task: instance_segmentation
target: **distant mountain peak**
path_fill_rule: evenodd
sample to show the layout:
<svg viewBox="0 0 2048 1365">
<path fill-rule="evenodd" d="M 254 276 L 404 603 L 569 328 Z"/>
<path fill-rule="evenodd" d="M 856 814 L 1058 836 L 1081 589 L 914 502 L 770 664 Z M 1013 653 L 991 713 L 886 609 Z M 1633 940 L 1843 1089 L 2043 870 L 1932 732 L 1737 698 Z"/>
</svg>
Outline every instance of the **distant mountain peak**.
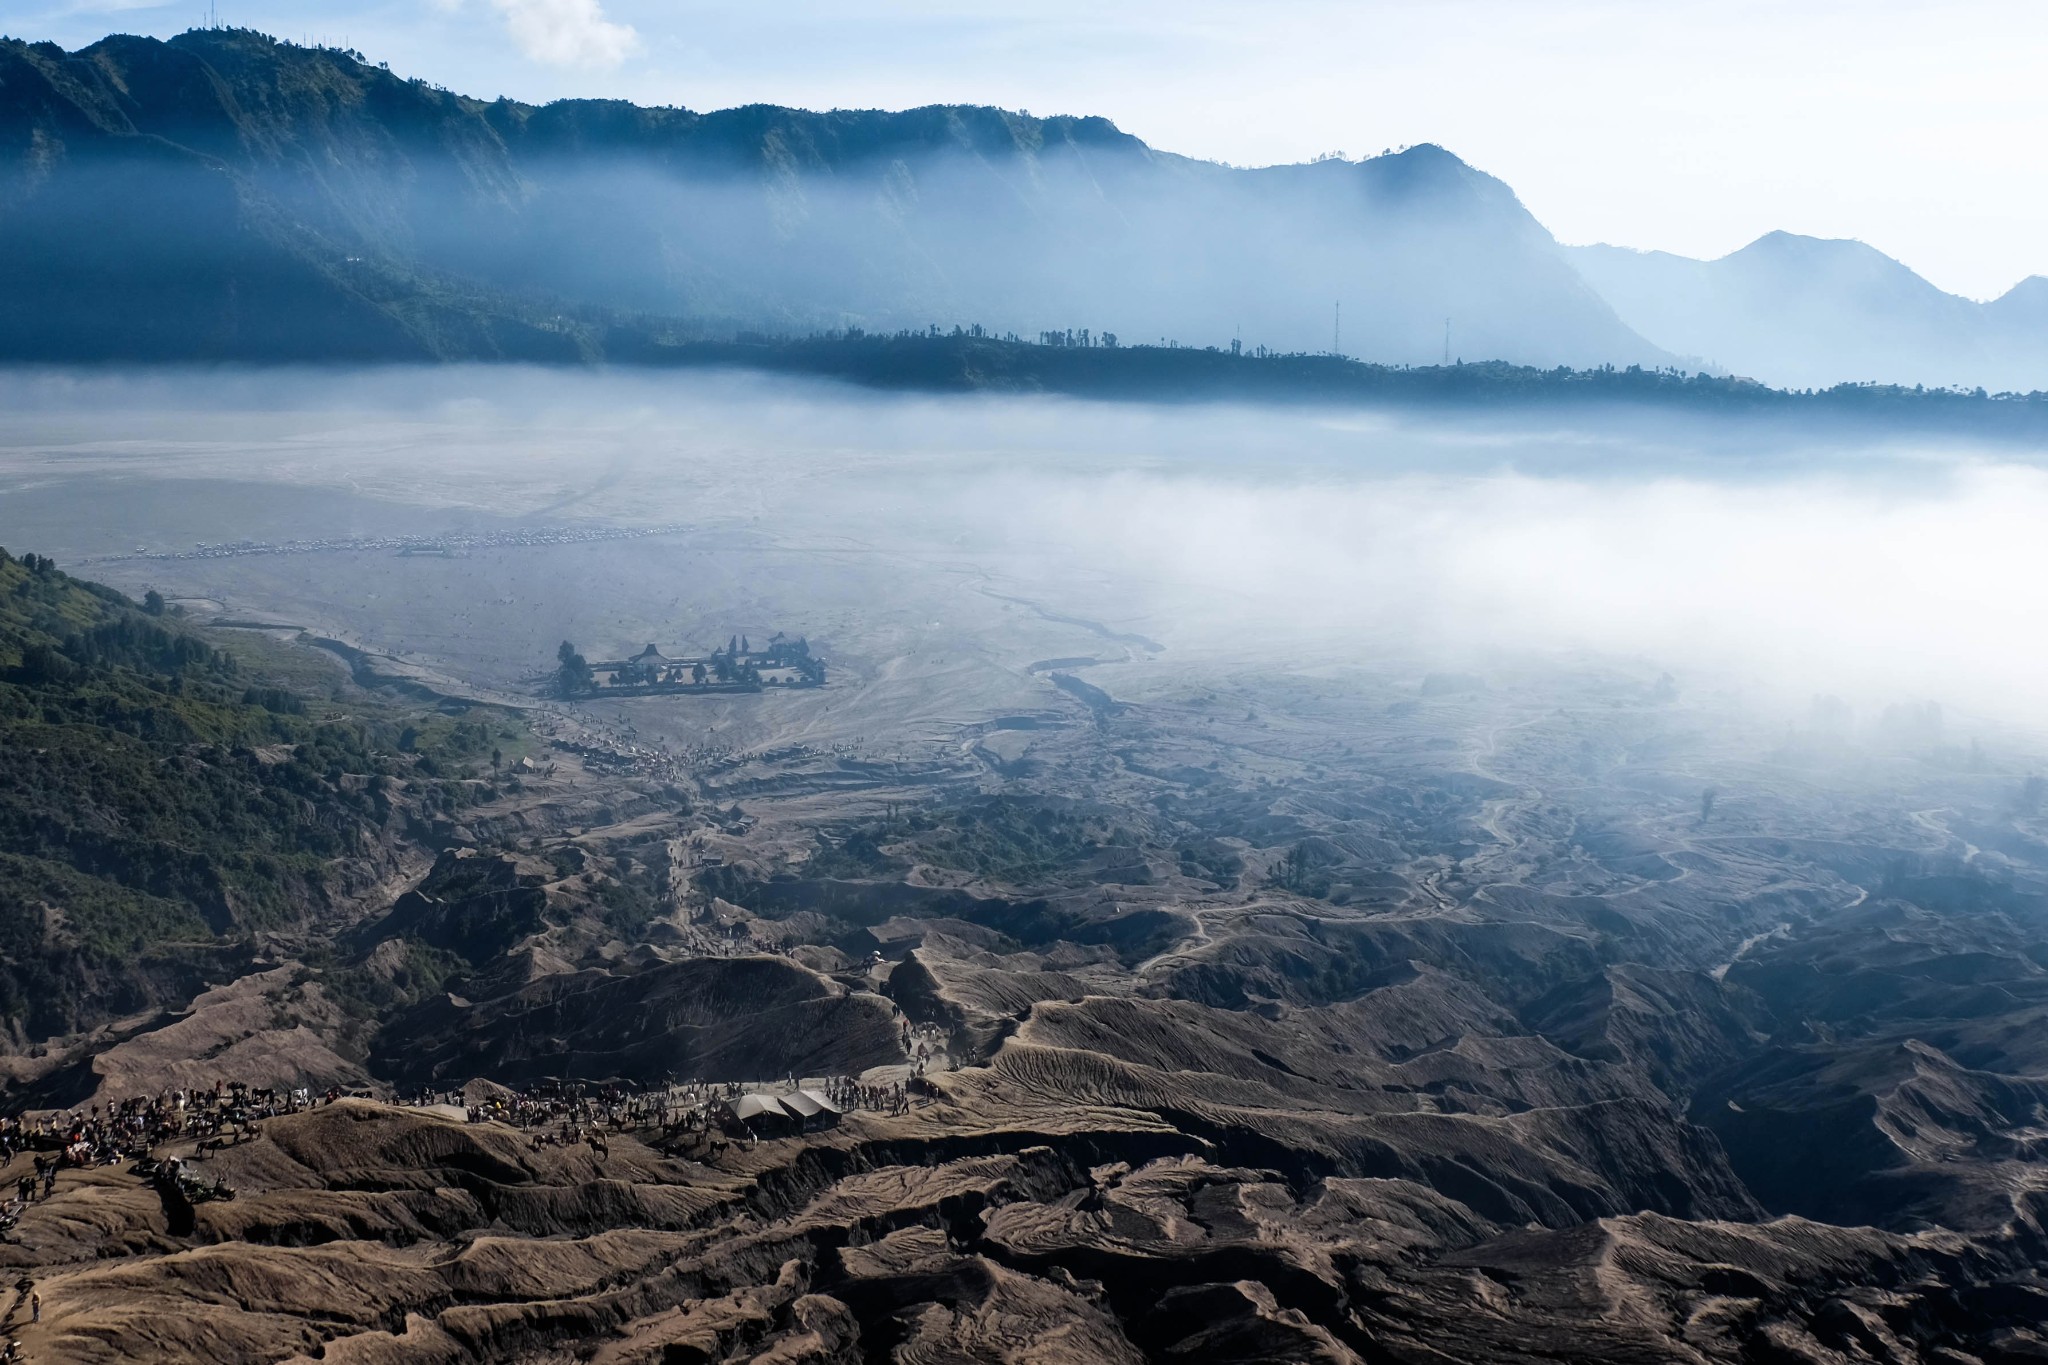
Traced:
<svg viewBox="0 0 2048 1365">
<path fill-rule="evenodd" d="M 1399 161 L 1417 165 L 1447 165 L 1463 169 L 1469 165 L 1461 158 L 1440 144 L 1427 141 L 1367 159 L 1381 161 Z"/>
<path fill-rule="evenodd" d="M 1465 201 L 1514 223 L 1518 232 L 1541 232 L 1547 240 L 1548 232 L 1529 214 L 1511 187 L 1496 177 L 1479 170 L 1439 144 L 1425 143 L 1357 162 L 1355 168 L 1375 195 L 1387 201 L 1417 204 Z"/>
<path fill-rule="evenodd" d="M 1896 259 L 1863 241 L 1775 230 L 1717 259 L 1705 260 L 1602 246 L 1566 249 L 1583 275 L 1633 329 L 1671 351 L 1779 384 L 1798 386 L 1870 381 L 2040 389 L 2048 372 L 2048 279 L 2027 280 L 1995 304 L 1985 305 L 1945 292 Z"/>
<path fill-rule="evenodd" d="M 2022 280 L 1992 302 L 1987 306 L 2002 311 L 2010 310 L 2048 318 L 2048 275 L 2034 275 Z"/>
<path fill-rule="evenodd" d="M 1862 256 L 1893 260 L 1876 249 L 1857 239 L 1819 237 L 1780 229 L 1767 232 L 1745 246 L 1729 254 L 1730 258 L 1751 255 L 1801 258 Z"/>
<path fill-rule="evenodd" d="M 1946 302 L 1964 303 L 1939 289 L 1902 262 L 1858 239 L 1814 237 L 1780 230 L 1768 233 L 1719 262 L 1748 274 L 1757 286 L 1768 290 L 1801 292 L 1817 289 L 1875 291 L 1921 308 L 1946 306 Z"/>
</svg>

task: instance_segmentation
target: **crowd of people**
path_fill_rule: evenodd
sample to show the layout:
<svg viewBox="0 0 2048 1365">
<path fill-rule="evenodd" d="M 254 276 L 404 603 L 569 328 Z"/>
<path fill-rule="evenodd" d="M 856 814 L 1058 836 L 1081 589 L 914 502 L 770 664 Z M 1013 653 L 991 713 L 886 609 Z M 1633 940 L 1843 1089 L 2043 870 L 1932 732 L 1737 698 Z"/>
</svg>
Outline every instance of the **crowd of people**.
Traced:
<svg viewBox="0 0 2048 1365">
<path fill-rule="evenodd" d="M 13 1166 L 23 1153 L 31 1156 L 29 1167 L 15 1175 L 0 1206 L 0 1240 L 11 1234 L 30 1205 L 54 1196 L 61 1170 L 87 1170 L 133 1161 L 135 1172 L 194 1201 L 234 1197 L 231 1187 L 195 1176 L 182 1159 L 156 1160 L 150 1154 L 168 1142 L 196 1139 L 196 1157 L 258 1137 L 261 1121 L 337 1100 L 346 1093 L 336 1086 L 323 1091 L 253 1087 L 242 1082 L 219 1080 L 210 1087 L 182 1087 L 71 1111 L 0 1115 L 0 1166 Z"/>
<path fill-rule="evenodd" d="M 296 1112 L 341 1098 L 345 1092 L 335 1086 L 319 1093 L 308 1087 L 290 1089 L 253 1087 L 239 1081 L 217 1080 L 211 1087 L 177 1088 L 66 1112 L 47 1112 L 30 1119 L 21 1115 L 0 1116 L 0 1165 L 24 1151 L 36 1150 L 39 1164 L 88 1168 L 142 1157 L 168 1141 L 197 1138 L 202 1152 L 253 1138 L 261 1120 Z"/>
<path fill-rule="evenodd" d="M 843 1112 L 864 1109 L 893 1115 L 907 1112 L 913 1102 L 911 1094 L 903 1082 L 863 1083 L 849 1077 L 827 1078 L 824 1094 Z"/>
<path fill-rule="evenodd" d="M 605 1135 L 647 1130 L 664 1136 L 712 1130 L 748 1093 L 788 1094 L 800 1088 L 799 1079 L 790 1075 L 777 1082 L 684 1082 L 652 1087 L 548 1081 L 521 1088 L 490 1086 L 488 1093 L 470 1094 L 455 1090 L 425 1090 L 401 1097 L 400 1104 L 459 1107 L 471 1123 L 498 1122 L 526 1131 L 532 1149 L 588 1144 L 603 1151 Z M 939 1038 L 906 1028 L 906 1045 L 917 1048 L 910 1081 L 867 1083 L 846 1074 L 820 1078 L 814 1088 L 841 1113 L 859 1110 L 903 1114 L 932 1088 L 918 1082 L 936 1054 Z"/>
<path fill-rule="evenodd" d="M 913 1079 L 922 1078 L 944 1058 L 950 1047 L 947 1031 L 941 1026 L 929 1023 L 915 1024 L 904 1021 L 903 1026 L 903 1044 L 911 1062 Z"/>
<path fill-rule="evenodd" d="M 599 1085 L 589 1083 L 548 1081 L 523 1089 L 492 1087 L 492 1092 L 473 1099 L 464 1098 L 463 1092 L 449 1092 L 447 1100 L 422 1099 L 415 1102 L 460 1104 L 470 1122 L 500 1121 L 522 1129 L 582 1130 L 602 1126 L 618 1133 L 648 1126 L 667 1127 L 674 1104 L 674 1086 L 651 1090 L 616 1083 Z"/>
<path fill-rule="evenodd" d="M 154 1157 L 167 1142 L 192 1141 L 195 1158 L 257 1138 L 263 1120 L 301 1112 L 355 1094 L 336 1087 L 258 1088 L 239 1081 L 218 1080 L 210 1087 L 178 1087 L 73 1111 L 0 1116 L 0 1168 L 30 1153 L 30 1166 L 16 1171 L 0 1205 L 0 1240 L 5 1238 L 29 1206 L 55 1194 L 59 1171 L 136 1162 L 136 1172 L 195 1201 L 234 1197 L 231 1188 L 195 1175 L 183 1159 Z M 534 1150 L 587 1143 L 602 1156 L 608 1153 L 608 1135 L 650 1130 L 664 1137 L 730 1128 L 735 1107 L 748 1093 L 791 1094 L 801 1087 L 792 1075 L 777 1082 L 684 1082 L 644 1088 L 625 1083 L 543 1082 L 521 1089 L 498 1086 L 421 1090 L 397 1097 L 401 1105 L 455 1107 L 470 1123 L 501 1122 L 525 1131 Z M 936 1092 L 925 1074 L 944 1055 L 945 1031 L 934 1026 L 902 1023 L 902 1041 L 911 1068 L 905 1080 L 870 1082 L 845 1074 L 816 1080 L 813 1091 L 841 1113 L 858 1110 L 899 1115 Z"/>
<path fill-rule="evenodd" d="M 526 1131 L 532 1149 L 589 1144 L 603 1156 L 609 1151 L 605 1135 L 651 1129 L 665 1133 L 701 1125 L 708 1106 L 729 1092 L 736 1098 L 739 1087 L 698 1083 L 645 1088 L 630 1085 L 545 1081 L 523 1089 L 491 1086 L 488 1093 L 468 1097 L 464 1091 L 428 1091 L 401 1098 L 400 1103 L 459 1106 L 470 1123 L 499 1122 Z"/>
</svg>

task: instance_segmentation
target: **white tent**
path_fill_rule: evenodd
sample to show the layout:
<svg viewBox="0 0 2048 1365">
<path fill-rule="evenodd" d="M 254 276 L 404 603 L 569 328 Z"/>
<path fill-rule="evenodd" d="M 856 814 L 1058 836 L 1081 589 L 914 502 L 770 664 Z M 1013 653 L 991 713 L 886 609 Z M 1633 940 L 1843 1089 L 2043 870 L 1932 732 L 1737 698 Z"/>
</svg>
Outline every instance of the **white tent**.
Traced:
<svg viewBox="0 0 2048 1365">
<path fill-rule="evenodd" d="M 774 1096 L 763 1093 L 750 1093 L 741 1097 L 733 1106 L 734 1115 L 742 1122 L 751 1122 L 762 1117 L 789 1119 L 794 1116 Z"/>
</svg>

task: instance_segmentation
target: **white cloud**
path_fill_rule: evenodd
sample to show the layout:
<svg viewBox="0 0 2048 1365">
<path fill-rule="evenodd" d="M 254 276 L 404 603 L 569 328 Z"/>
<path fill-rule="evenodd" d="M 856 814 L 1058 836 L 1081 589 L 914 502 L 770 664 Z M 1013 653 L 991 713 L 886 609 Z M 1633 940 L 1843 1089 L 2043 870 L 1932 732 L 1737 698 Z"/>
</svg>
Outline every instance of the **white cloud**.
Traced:
<svg viewBox="0 0 2048 1365">
<path fill-rule="evenodd" d="M 599 68 L 616 67 L 639 48 L 639 37 L 633 26 L 608 20 L 599 0 L 491 0 L 518 46 L 530 59 L 554 65 Z"/>
</svg>

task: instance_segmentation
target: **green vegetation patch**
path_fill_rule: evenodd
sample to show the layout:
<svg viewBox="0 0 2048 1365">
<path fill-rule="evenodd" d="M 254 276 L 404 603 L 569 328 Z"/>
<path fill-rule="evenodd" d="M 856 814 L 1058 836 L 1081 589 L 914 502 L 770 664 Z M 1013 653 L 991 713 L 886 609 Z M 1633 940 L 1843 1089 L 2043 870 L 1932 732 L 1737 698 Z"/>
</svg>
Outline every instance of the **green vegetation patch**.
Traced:
<svg viewBox="0 0 2048 1365">
<path fill-rule="evenodd" d="M 243 943 L 256 931 L 304 926 L 334 908 L 330 882 L 337 859 L 377 857 L 402 783 L 413 806 L 431 811 L 459 808 L 478 794 L 466 779 L 486 772 L 513 724 L 504 712 L 412 718 L 373 700 L 344 705 L 259 675 L 167 611 L 154 593 L 140 605 L 111 589 L 65 576 L 48 559 L 0 553 L 0 980 L 0 1020 L 34 1038 L 70 1032 L 126 1010 L 149 1007 L 171 986 L 144 963 L 162 945 Z"/>
</svg>

